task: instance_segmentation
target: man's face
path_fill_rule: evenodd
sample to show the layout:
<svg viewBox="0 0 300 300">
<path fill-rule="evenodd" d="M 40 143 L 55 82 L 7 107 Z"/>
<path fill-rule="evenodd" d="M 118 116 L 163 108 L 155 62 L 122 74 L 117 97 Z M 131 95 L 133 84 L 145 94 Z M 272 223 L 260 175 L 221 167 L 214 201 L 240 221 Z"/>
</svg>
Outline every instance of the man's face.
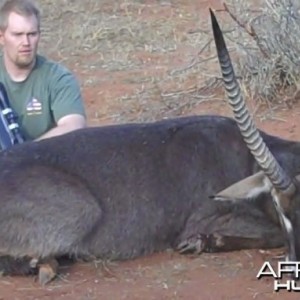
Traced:
<svg viewBox="0 0 300 300">
<path fill-rule="evenodd" d="M 30 68 L 35 61 L 40 34 L 39 30 L 38 21 L 34 15 L 30 16 L 23 16 L 13 12 L 10 12 L 8 19 L 8 26 L 4 31 L 0 30 L 0 42 L 2 46 L 5 59 L 9 60 L 9 62 L 13 64 L 17 67 L 23 69 Z"/>
</svg>

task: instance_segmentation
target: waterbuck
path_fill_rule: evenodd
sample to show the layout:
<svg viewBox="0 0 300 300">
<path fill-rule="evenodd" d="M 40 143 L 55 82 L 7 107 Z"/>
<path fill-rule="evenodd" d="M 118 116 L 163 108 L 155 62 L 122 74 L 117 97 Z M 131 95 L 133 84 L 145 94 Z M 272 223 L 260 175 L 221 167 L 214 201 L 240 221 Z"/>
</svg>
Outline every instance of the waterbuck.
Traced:
<svg viewBox="0 0 300 300">
<path fill-rule="evenodd" d="M 141 124 L 129 124 L 87 128 L 39 142 L 27 142 L 16 146 L 0 153 L 0 271 L 4 274 L 27 274 L 38 271 L 40 284 L 45 284 L 56 275 L 56 259 L 65 256 L 87 259 L 97 258 L 123 260 L 171 248 L 177 249 L 180 253 L 226 251 L 248 248 L 272 248 L 282 246 L 285 240 L 285 235 L 279 223 L 268 188 L 253 185 L 250 195 L 261 196 L 255 201 L 216 201 L 210 197 L 241 180 L 257 173 L 260 168 L 244 141 L 236 122 L 232 119 L 220 116 L 191 116 Z M 261 136 L 279 163 L 293 179 L 300 168 L 300 144 L 260 132 Z M 229 196 L 226 192 L 216 195 L 218 199 Z"/>
</svg>

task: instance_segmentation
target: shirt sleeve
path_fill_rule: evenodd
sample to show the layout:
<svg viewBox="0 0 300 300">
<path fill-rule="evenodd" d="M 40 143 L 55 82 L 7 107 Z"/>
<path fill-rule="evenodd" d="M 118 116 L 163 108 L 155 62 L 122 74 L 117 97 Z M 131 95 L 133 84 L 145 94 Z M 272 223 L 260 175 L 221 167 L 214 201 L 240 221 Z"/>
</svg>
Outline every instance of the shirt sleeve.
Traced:
<svg viewBox="0 0 300 300">
<path fill-rule="evenodd" d="M 63 68 L 61 68 L 60 72 L 56 72 L 51 80 L 51 99 L 50 108 L 52 112 L 54 119 L 56 123 L 63 117 L 70 114 L 79 114 L 86 117 L 86 114 L 82 97 L 79 84 L 75 76 L 69 71 Z"/>
</svg>

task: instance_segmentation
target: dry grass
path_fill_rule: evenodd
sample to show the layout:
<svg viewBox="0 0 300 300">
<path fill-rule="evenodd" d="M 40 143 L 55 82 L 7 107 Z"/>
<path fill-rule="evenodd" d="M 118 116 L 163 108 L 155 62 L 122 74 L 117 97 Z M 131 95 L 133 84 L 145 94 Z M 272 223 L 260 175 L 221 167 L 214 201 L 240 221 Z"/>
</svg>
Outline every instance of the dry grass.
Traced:
<svg viewBox="0 0 300 300">
<path fill-rule="evenodd" d="M 227 0 L 229 10 L 234 15 L 229 26 L 231 33 L 227 36 L 232 42 L 238 53 L 238 68 L 243 79 L 244 86 L 251 98 L 274 104 L 276 102 L 286 102 L 289 106 L 300 98 L 300 58 L 299 60 L 300 48 L 299 38 L 300 32 L 300 5 L 298 0 L 259 0 L 253 1 L 241 0 Z"/>
<path fill-rule="evenodd" d="M 51 1 L 43 3 L 45 17 L 44 28 L 45 41 L 47 44 L 45 50 L 49 52 L 49 44 L 54 46 L 50 51 L 58 51 L 58 55 L 64 60 L 70 59 L 70 56 L 88 56 L 92 54 L 97 54 L 94 66 L 112 71 L 129 70 L 139 67 L 137 62 L 132 60 L 132 53 L 138 51 L 144 50 L 151 53 L 156 52 L 160 53 L 173 51 L 176 47 L 176 36 L 172 27 L 172 23 L 167 20 L 162 19 L 158 19 L 153 22 L 144 21 L 140 16 L 144 6 L 136 5 L 121 4 L 109 6 L 103 1 L 86 1 L 84 4 L 79 1 Z M 54 14 L 55 11 L 60 11 L 59 15 Z M 72 3 L 72 8 L 69 7 L 69 3 Z M 110 8 L 105 9 L 106 5 Z"/>
<path fill-rule="evenodd" d="M 116 81 L 116 90 L 119 85 L 127 85 L 131 87 L 130 91 L 116 97 L 112 96 L 109 100 L 110 106 L 104 112 L 101 100 L 95 105 L 96 115 L 109 114 L 113 122 L 142 121 L 149 121 L 184 114 L 203 101 L 212 101 L 218 98 L 213 89 L 220 84 L 216 79 L 216 73 L 210 68 L 210 62 L 215 59 L 215 55 L 211 51 L 212 42 L 208 19 L 203 20 L 202 14 L 207 16 L 207 12 L 192 11 L 183 5 L 156 1 L 147 1 L 153 4 L 144 4 L 144 1 L 98 1 L 92 0 L 83 2 L 67 0 L 53 1 L 45 0 L 40 2 L 43 14 L 42 27 L 43 37 L 41 47 L 42 53 L 59 60 L 69 66 L 80 74 L 85 74 L 80 76 L 82 87 L 86 89 L 92 89 L 101 94 L 101 89 L 107 80 Z"/>
</svg>

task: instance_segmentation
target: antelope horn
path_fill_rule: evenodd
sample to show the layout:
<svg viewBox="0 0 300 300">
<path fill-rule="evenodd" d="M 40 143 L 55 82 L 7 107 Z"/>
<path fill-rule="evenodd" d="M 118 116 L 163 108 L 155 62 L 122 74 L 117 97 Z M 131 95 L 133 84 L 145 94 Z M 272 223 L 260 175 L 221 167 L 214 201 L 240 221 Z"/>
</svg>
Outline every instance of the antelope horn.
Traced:
<svg viewBox="0 0 300 300">
<path fill-rule="evenodd" d="M 226 91 L 229 99 L 229 103 L 233 110 L 234 116 L 244 140 L 252 154 L 261 168 L 270 180 L 274 187 L 278 190 L 289 195 L 295 191 L 295 187 L 291 179 L 281 167 L 266 145 L 254 123 L 246 106 L 238 81 L 237 81 L 229 53 L 221 30 L 217 20 L 211 9 L 210 10 L 212 25 L 217 52 L 222 74 Z"/>
</svg>

